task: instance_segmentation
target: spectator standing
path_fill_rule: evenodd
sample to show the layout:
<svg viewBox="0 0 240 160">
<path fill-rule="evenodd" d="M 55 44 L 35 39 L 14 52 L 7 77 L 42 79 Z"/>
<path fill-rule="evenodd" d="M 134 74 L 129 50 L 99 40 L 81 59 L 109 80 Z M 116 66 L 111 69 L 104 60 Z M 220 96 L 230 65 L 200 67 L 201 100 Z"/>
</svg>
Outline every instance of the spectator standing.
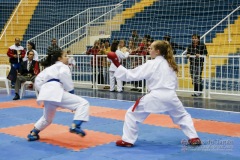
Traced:
<svg viewBox="0 0 240 160">
<path fill-rule="evenodd" d="M 20 44 L 20 38 L 16 37 L 18 38 L 15 38 L 15 44 L 9 47 L 8 51 L 7 52 L 8 58 L 9 56 L 9 61 L 11 65 L 11 69 L 8 76 L 8 79 L 11 80 L 11 86 L 14 87 L 16 81 L 17 73 L 19 69 L 20 65 L 23 60 L 24 56 L 25 56 L 26 52 L 22 46 Z"/>
<path fill-rule="evenodd" d="M 54 38 L 51 40 L 51 44 L 47 49 L 47 54 L 51 54 L 53 52 L 61 50 L 61 48 L 57 45 L 57 41 L 56 38 Z"/>
<path fill-rule="evenodd" d="M 109 83 L 108 80 L 109 75 L 108 74 L 108 67 L 110 67 L 110 63 L 107 61 L 107 57 L 102 57 L 102 64 L 103 70 L 104 84 L 108 84 Z M 100 50 L 102 51 L 100 51 L 102 55 L 106 55 L 110 52 L 111 52 L 110 44 L 109 40 L 105 40 L 103 41 L 104 47 Z M 104 86 L 104 89 L 110 89 L 110 87 L 108 86 Z"/>
<path fill-rule="evenodd" d="M 97 59 L 97 55 L 101 55 L 100 44 L 99 40 L 97 40 L 94 42 L 94 46 L 88 50 L 87 50 L 86 54 L 88 55 L 92 55 L 94 56 L 92 60 L 91 61 L 91 65 L 94 69 L 95 66 L 95 72 L 93 72 L 92 81 L 96 80 L 98 77 L 98 84 L 104 83 L 102 82 L 104 81 L 102 67 L 102 63 L 101 59 L 98 59 L 98 62 Z"/>
<path fill-rule="evenodd" d="M 200 36 L 196 34 L 193 34 L 192 37 L 192 44 L 188 46 L 187 52 L 187 56 L 190 62 L 190 73 L 192 80 L 192 81 L 194 88 L 195 93 L 191 95 L 197 97 L 201 96 L 201 92 L 203 91 L 202 79 L 202 75 L 204 59 L 203 57 L 200 57 L 200 55 L 203 56 L 203 55 L 207 56 L 208 53 L 205 44 L 201 43 L 200 40 Z M 195 57 L 190 57 L 190 56 L 194 56 Z"/>
<path fill-rule="evenodd" d="M 143 64 L 146 60 L 146 56 L 148 52 L 147 47 L 147 39 L 145 38 L 143 39 L 142 40 L 140 44 L 139 42 L 138 48 L 135 50 L 134 55 L 136 55 L 135 59 L 132 62 L 132 67 L 130 68 L 134 68 L 138 66 Z M 142 92 L 142 89 L 138 89 L 138 87 L 142 87 L 143 85 L 142 81 L 135 81 L 131 83 L 134 85 L 134 88 L 131 89 L 131 91 L 135 91 Z"/>
</svg>

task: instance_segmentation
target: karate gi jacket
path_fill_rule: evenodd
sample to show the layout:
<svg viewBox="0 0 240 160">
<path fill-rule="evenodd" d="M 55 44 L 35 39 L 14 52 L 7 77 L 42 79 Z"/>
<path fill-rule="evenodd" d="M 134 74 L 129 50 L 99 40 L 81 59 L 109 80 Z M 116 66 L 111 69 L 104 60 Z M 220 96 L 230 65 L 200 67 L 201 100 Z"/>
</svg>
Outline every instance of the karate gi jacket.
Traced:
<svg viewBox="0 0 240 160">
<path fill-rule="evenodd" d="M 68 66 L 61 62 L 57 61 L 55 64 L 49 67 L 48 67 L 38 74 L 38 75 L 35 80 L 35 86 L 39 91 L 39 95 L 37 99 L 37 101 L 38 103 L 42 101 L 50 101 L 61 102 L 63 94 L 66 90 L 68 92 L 73 90 L 74 88 L 73 82 L 72 79 L 72 75 L 70 70 Z M 55 80 L 59 80 L 59 82 L 57 81 Z"/>
<path fill-rule="evenodd" d="M 178 98 L 176 92 L 176 90 L 178 86 L 177 75 L 169 65 L 165 58 L 161 56 L 157 56 L 156 58 L 152 60 L 148 60 L 147 62 L 142 65 L 137 67 L 134 69 L 130 69 L 128 70 L 124 67 L 120 65 L 116 70 L 114 74 L 114 75 L 118 80 L 127 81 L 139 81 L 145 79 L 148 92 L 145 96 L 140 99 L 144 102 L 144 108 L 146 112 L 156 113 L 160 113 L 168 111 L 176 108 L 182 106 L 181 102 Z"/>
</svg>

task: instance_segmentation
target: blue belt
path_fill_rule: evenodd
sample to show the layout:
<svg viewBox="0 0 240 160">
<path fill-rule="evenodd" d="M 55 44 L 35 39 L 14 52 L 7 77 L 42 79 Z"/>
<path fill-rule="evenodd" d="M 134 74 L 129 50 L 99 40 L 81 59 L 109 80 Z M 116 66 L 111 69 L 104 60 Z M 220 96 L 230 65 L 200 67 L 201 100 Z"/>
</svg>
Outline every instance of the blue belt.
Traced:
<svg viewBox="0 0 240 160">
<path fill-rule="evenodd" d="M 55 82 L 60 82 L 60 80 L 58 79 L 51 79 L 46 82 L 48 82 L 57 81 Z"/>
</svg>

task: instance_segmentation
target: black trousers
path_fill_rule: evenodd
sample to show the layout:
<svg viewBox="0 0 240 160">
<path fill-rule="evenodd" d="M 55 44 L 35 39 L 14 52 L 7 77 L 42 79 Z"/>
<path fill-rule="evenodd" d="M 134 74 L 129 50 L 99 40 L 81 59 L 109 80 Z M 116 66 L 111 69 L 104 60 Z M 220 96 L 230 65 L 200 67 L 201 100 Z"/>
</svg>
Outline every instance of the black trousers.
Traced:
<svg viewBox="0 0 240 160">
<path fill-rule="evenodd" d="M 192 83 L 194 87 L 194 91 L 201 91 L 203 90 L 202 77 L 203 66 L 203 62 L 197 63 L 193 62 L 191 63 L 190 64 L 190 74 L 192 79 Z"/>
<path fill-rule="evenodd" d="M 19 70 L 20 64 L 21 63 L 17 63 L 15 64 L 11 64 L 11 68 L 9 73 L 7 77 L 11 82 L 12 85 L 14 85 L 16 81 L 17 77 L 17 71 Z"/>
<path fill-rule="evenodd" d="M 98 78 L 98 82 L 96 83 L 100 84 L 104 84 L 103 68 L 104 67 L 97 67 L 98 71 L 99 72 L 95 71 L 92 76 L 92 82 L 94 78 L 95 79 L 95 83 L 97 78 Z"/>
</svg>

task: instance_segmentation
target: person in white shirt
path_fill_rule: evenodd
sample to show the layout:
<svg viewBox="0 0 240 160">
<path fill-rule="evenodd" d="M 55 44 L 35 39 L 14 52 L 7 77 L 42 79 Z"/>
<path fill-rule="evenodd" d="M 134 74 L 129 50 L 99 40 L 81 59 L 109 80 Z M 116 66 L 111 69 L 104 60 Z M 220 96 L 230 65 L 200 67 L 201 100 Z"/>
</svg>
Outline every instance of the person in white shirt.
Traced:
<svg viewBox="0 0 240 160">
<path fill-rule="evenodd" d="M 34 53 L 34 55 L 33 60 L 38 61 L 39 61 L 38 54 L 36 50 L 35 44 L 32 42 L 28 42 L 27 47 L 27 53 L 29 51 L 33 51 Z M 25 56 L 23 59 L 23 61 L 29 60 L 28 59 L 28 57 L 26 53 Z"/>
<path fill-rule="evenodd" d="M 43 130 L 52 123 L 52 121 L 55 115 L 56 109 L 59 107 L 71 110 L 75 112 L 72 124 L 69 130 L 72 134 L 73 133 L 77 134 L 81 136 L 85 136 L 86 134 L 81 128 L 81 124 L 89 120 L 89 102 L 86 100 L 74 94 L 74 89 L 71 72 L 68 66 L 68 57 L 66 53 L 60 50 L 55 50 L 50 53 L 45 60 L 40 64 L 45 67 L 46 67 L 43 71 L 39 73 L 35 80 L 35 86 L 39 93 L 37 100 L 38 104 L 42 102 L 44 103 L 43 115 L 35 124 L 29 135 L 27 137 L 29 141 L 35 141 L 39 139 L 39 132 Z"/>
<path fill-rule="evenodd" d="M 178 67 L 173 56 L 173 51 L 170 44 L 165 41 L 154 41 L 150 46 L 150 55 L 152 59 L 141 65 L 133 69 L 127 69 L 121 65 L 118 60 L 118 56 L 114 53 L 110 52 L 108 56 L 109 60 L 110 58 L 117 68 L 114 75 L 118 80 L 129 81 L 133 81 L 146 80 L 146 84 L 148 91 L 146 95 L 136 101 L 136 103 L 128 109 L 126 113 L 125 118 L 123 129 L 123 134 L 122 139 L 117 141 L 116 144 L 117 146 L 126 147 L 132 147 L 136 141 L 138 136 L 138 129 L 137 124 L 144 121 L 148 117 L 150 113 L 165 113 L 169 114 L 175 124 L 179 125 L 185 135 L 189 138 L 188 143 L 191 145 L 201 145 L 201 140 L 199 139 L 193 123 L 192 119 L 190 115 L 185 109 L 183 105 L 176 94 L 176 90 L 178 82 L 177 77 Z"/>
<path fill-rule="evenodd" d="M 125 53 L 121 52 L 123 51 L 117 50 L 118 46 L 118 43 L 117 42 L 113 42 L 111 46 L 111 52 L 117 53 L 116 54 L 118 57 L 119 63 L 124 59 L 128 57 L 129 56 L 129 52 L 127 52 L 127 49 Z M 109 69 L 110 86 L 110 92 L 114 92 L 115 90 L 115 79 L 114 75 L 115 71 L 117 68 L 114 64 L 114 63 L 111 62 Z M 116 80 L 117 82 L 117 90 L 118 92 L 122 92 L 123 85 L 121 80 Z M 109 58 L 108 61 L 110 61 Z"/>
</svg>

